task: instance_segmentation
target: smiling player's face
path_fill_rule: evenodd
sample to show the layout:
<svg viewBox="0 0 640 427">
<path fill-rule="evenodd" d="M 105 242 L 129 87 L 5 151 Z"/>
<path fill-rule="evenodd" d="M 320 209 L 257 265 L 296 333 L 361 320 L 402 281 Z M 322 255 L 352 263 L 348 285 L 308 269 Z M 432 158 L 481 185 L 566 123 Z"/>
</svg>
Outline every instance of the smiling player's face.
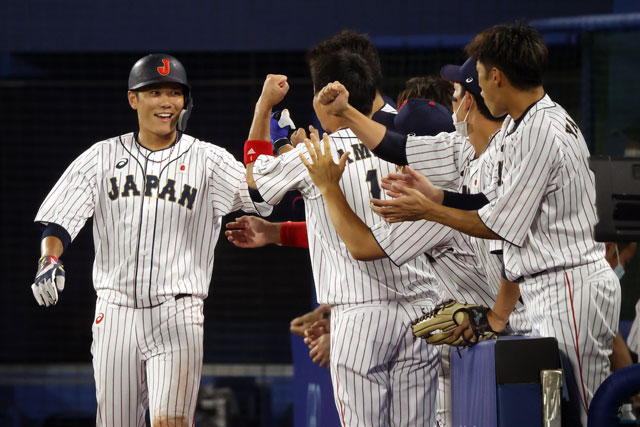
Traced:
<svg viewBox="0 0 640 427">
<path fill-rule="evenodd" d="M 128 95 L 130 106 L 137 111 L 140 130 L 141 133 L 149 133 L 159 137 L 165 137 L 175 133 L 179 115 L 184 106 L 184 94 L 183 87 L 177 83 L 168 83 L 164 84 L 151 85 L 142 89 L 136 93 L 130 91 Z"/>
</svg>

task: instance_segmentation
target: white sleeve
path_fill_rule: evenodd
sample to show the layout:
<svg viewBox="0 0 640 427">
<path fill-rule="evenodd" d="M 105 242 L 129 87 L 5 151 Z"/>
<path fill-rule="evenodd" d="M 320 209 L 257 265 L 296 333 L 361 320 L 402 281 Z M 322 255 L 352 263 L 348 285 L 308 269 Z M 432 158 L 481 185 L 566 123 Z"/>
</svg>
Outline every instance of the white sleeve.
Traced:
<svg viewBox="0 0 640 427">
<path fill-rule="evenodd" d="M 524 244 L 528 232 L 540 208 L 541 202 L 547 192 L 550 180 L 558 166 L 563 160 L 563 154 L 559 147 L 559 143 L 549 127 L 544 128 L 534 125 L 527 130 L 528 136 L 520 139 L 511 150 L 512 159 L 508 159 L 509 167 L 504 176 L 504 193 L 478 211 L 479 217 L 488 228 L 508 242 L 520 247 Z"/>
<path fill-rule="evenodd" d="M 433 184 L 442 189 L 458 190 L 460 179 L 460 173 L 462 169 L 461 161 L 464 155 L 465 145 L 472 149 L 465 139 L 460 137 L 456 137 L 456 133 L 443 133 L 433 136 L 407 136 L 406 153 L 408 163 L 410 167 L 428 177 Z"/>
<path fill-rule="evenodd" d="M 308 195 L 309 190 L 313 185 L 306 168 L 299 157 L 299 153 L 303 153 L 308 156 L 304 144 L 300 144 L 292 150 L 278 157 L 274 157 L 262 155 L 258 157 L 253 166 L 253 177 L 260 194 L 266 202 L 272 205 L 278 204 L 287 192 L 293 190 L 300 190 L 304 195 Z"/>
<path fill-rule="evenodd" d="M 266 216 L 271 213 L 272 207 L 266 203 L 254 203 L 251 198 L 246 180 L 246 168 L 229 153 L 226 150 L 220 149 L 217 151 L 213 152 L 208 172 L 209 176 L 209 198 L 213 206 L 215 216 L 223 216 L 231 212 L 241 210 L 251 213 L 256 213 L 262 216 Z"/>
<path fill-rule="evenodd" d="M 54 223 L 64 228 L 69 234 L 73 240 L 89 218 L 93 216 L 97 197 L 97 167 L 99 155 L 99 146 L 97 143 L 71 163 L 44 200 L 34 220 L 45 224 Z"/>
<path fill-rule="evenodd" d="M 381 248 L 393 263 L 399 266 L 424 254 L 435 248 L 444 246 L 452 238 L 452 229 L 437 223 L 424 220 L 417 221 L 403 222 L 392 224 L 381 222 L 372 227 L 371 231 Z"/>
<path fill-rule="evenodd" d="M 630 350 L 639 355 L 640 355 L 640 300 L 636 303 L 635 310 L 636 314 L 631 327 L 629 334 L 627 338 L 627 344 Z"/>
</svg>

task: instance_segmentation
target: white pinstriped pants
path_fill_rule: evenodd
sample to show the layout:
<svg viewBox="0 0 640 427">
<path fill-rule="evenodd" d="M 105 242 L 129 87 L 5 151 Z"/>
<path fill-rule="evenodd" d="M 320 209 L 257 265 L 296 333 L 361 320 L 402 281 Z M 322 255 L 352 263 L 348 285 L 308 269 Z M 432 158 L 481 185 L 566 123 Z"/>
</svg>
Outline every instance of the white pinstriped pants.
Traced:
<svg viewBox="0 0 640 427">
<path fill-rule="evenodd" d="M 602 260 L 596 263 L 528 278 L 520 286 L 521 292 L 532 326 L 532 334 L 544 337 L 555 337 L 558 341 L 559 347 L 569 358 L 580 396 L 581 419 L 584 426 L 587 426 L 587 408 L 596 390 L 609 374 L 610 370 L 609 356 L 612 350 L 613 340 L 617 333 L 620 312 L 621 296 L 619 281 L 606 261 Z"/>
<path fill-rule="evenodd" d="M 150 408 L 151 425 L 190 426 L 193 422 L 202 368 L 203 326 L 204 317 L 202 311 L 203 301 L 195 297 L 187 296 L 178 300 L 172 299 L 156 307 L 139 309 L 114 305 L 98 299 L 96 306 L 96 318 L 93 324 L 93 341 L 91 349 L 98 407 L 96 425 L 109 427 L 144 426 L 146 407 Z"/>
<path fill-rule="evenodd" d="M 429 311 L 433 306 L 433 302 L 426 300 L 409 301 L 402 300 L 377 303 L 338 305 L 331 308 L 331 344 L 330 365 L 335 402 L 342 425 L 351 427 L 362 426 L 370 427 L 401 426 L 425 427 L 435 425 L 435 403 L 439 358 L 439 350 L 422 340 L 414 340 L 411 330 L 411 322 L 422 314 L 422 308 Z"/>
</svg>

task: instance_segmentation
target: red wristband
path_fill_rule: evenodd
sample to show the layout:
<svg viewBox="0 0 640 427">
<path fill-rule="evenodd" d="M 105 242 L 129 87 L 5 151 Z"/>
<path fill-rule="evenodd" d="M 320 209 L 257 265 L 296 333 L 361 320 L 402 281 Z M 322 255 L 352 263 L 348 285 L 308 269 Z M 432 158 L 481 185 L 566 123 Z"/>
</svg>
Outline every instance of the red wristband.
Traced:
<svg viewBox="0 0 640 427">
<path fill-rule="evenodd" d="M 288 246 L 309 248 L 306 222 L 285 222 L 281 224 L 280 235 L 281 245 Z"/>
<path fill-rule="evenodd" d="M 245 165 L 251 163 L 255 161 L 259 155 L 263 154 L 273 156 L 273 146 L 270 141 L 258 140 L 247 140 L 244 145 L 244 161 Z"/>
</svg>

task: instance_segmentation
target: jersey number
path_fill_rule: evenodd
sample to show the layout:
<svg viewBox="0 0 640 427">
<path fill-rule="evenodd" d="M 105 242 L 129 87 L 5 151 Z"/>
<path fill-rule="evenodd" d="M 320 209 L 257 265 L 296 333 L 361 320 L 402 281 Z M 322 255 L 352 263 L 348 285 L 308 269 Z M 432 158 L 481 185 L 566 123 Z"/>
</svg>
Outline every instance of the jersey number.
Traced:
<svg viewBox="0 0 640 427">
<path fill-rule="evenodd" d="M 378 172 L 376 168 L 371 170 L 367 171 L 366 180 L 369 184 L 370 191 L 372 198 L 379 199 L 381 191 L 378 179 Z"/>
</svg>

